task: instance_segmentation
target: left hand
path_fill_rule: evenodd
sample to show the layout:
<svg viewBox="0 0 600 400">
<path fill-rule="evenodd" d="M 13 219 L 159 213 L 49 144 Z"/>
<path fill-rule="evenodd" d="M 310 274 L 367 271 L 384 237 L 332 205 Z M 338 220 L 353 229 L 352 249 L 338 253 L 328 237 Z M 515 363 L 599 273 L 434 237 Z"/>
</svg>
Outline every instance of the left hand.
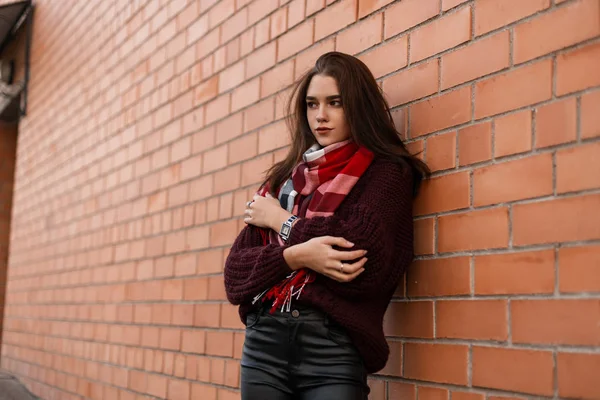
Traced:
<svg viewBox="0 0 600 400">
<path fill-rule="evenodd" d="M 250 205 L 246 207 L 244 222 L 259 227 L 266 228 L 270 228 L 276 231 L 280 229 L 282 224 L 292 215 L 281 207 L 279 200 L 267 193 L 266 197 L 255 195 Z"/>
</svg>

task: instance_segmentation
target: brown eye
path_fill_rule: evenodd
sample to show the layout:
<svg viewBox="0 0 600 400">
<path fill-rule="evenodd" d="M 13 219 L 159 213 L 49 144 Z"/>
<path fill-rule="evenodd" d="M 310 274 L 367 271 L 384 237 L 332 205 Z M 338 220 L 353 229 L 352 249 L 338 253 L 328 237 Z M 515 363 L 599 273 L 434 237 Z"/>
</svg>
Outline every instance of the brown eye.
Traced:
<svg viewBox="0 0 600 400">
<path fill-rule="evenodd" d="M 312 102 L 307 102 L 307 106 L 308 108 L 312 108 L 316 107 L 316 103 Z"/>
</svg>

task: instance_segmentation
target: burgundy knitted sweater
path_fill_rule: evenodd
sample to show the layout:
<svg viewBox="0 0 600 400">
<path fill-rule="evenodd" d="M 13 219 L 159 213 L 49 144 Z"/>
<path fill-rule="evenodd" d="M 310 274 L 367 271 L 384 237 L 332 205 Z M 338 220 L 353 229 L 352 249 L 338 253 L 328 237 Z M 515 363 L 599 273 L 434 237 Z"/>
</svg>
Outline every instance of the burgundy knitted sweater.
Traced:
<svg viewBox="0 0 600 400">
<path fill-rule="evenodd" d="M 232 304 L 240 305 L 239 312 L 243 323 L 251 309 L 254 296 L 278 283 L 291 272 L 283 256 L 284 247 L 305 242 L 309 239 L 328 235 L 342 237 L 355 244 L 354 249 L 367 249 L 367 259 L 364 272 L 351 282 L 341 283 L 319 274 L 314 282 L 307 284 L 299 300 L 294 301 L 320 309 L 345 328 L 363 358 L 367 372 L 373 373 L 382 369 L 389 358 L 389 347 L 383 333 L 383 316 L 401 277 L 413 258 L 412 174 L 408 166 L 376 158 L 332 216 L 297 220 L 286 246 L 274 244 L 262 245 L 262 239 L 258 229 L 250 225 L 245 226 L 235 241 L 226 260 L 224 278 L 227 297 Z"/>
</svg>

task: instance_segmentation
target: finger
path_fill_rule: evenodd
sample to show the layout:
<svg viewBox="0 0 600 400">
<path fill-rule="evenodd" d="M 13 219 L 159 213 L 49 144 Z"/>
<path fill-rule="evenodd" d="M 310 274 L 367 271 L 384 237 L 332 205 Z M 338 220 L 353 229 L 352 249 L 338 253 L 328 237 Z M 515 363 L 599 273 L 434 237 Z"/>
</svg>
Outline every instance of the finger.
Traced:
<svg viewBox="0 0 600 400">
<path fill-rule="evenodd" d="M 362 268 L 352 273 L 341 273 L 338 271 L 330 274 L 331 278 L 339 282 L 344 283 L 349 282 L 353 280 L 361 274 L 366 269 Z M 344 268 L 344 271 L 346 271 L 346 268 Z"/>
<path fill-rule="evenodd" d="M 253 197 L 253 200 L 256 201 L 256 200 L 261 198 L 263 196 L 261 196 L 257 194 L 256 193 Z"/>
<path fill-rule="evenodd" d="M 368 259 L 364 256 L 362 259 L 354 263 L 348 264 L 344 263 L 343 272 L 343 274 L 350 275 L 363 268 L 366 263 Z M 338 273 L 339 271 L 339 264 L 338 266 Z"/>
<path fill-rule="evenodd" d="M 326 236 L 324 239 L 325 243 L 331 245 L 336 245 L 341 247 L 350 248 L 354 246 L 355 245 L 351 242 L 343 238 L 339 237 Z"/>
<path fill-rule="evenodd" d="M 270 194 L 272 193 L 267 192 L 265 196 L 265 197 L 272 198 L 274 197 Z"/>
<path fill-rule="evenodd" d="M 336 250 L 335 251 L 334 256 L 336 259 L 341 261 L 354 260 L 364 256 L 367 254 L 367 251 L 363 249 L 363 250 L 342 251 Z"/>
</svg>

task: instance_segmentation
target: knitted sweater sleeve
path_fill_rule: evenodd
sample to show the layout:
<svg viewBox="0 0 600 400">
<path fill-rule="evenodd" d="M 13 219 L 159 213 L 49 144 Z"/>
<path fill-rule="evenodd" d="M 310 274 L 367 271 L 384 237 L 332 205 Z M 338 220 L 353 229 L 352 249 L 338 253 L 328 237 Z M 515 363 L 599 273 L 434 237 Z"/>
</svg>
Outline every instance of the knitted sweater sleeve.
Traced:
<svg viewBox="0 0 600 400">
<path fill-rule="evenodd" d="M 227 298 L 231 303 L 235 305 L 251 301 L 255 296 L 279 282 L 292 271 L 287 264 L 283 256 L 283 250 L 287 247 L 276 244 L 263 245 L 260 229 L 248 224 L 239 234 L 231 248 L 225 263 L 224 272 L 224 281 Z"/>
<path fill-rule="evenodd" d="M 294 226 L 287 244 L 290 246 L 307 241 L 314 237 L 329 236 L 342 237 L 355 244 L 353 249 L 366 249 L 368 260 L 364 267 L 365 271 L 351 282 L 339 282 L 323 276 L 318 277 L 326 287 L 336 295 L 351 298 L 375 297 L 395 288 L 401 275 L 413 259 L 412 190 L 412 174 L 410 168 L 390 163 L 382 163 L 371 167 L 375 169 L 369 174 L 369 179 L 357 203 L 346 207 L 346 212 L 327 217 L 317 217 L 299 220 Z"/>
</svg>

